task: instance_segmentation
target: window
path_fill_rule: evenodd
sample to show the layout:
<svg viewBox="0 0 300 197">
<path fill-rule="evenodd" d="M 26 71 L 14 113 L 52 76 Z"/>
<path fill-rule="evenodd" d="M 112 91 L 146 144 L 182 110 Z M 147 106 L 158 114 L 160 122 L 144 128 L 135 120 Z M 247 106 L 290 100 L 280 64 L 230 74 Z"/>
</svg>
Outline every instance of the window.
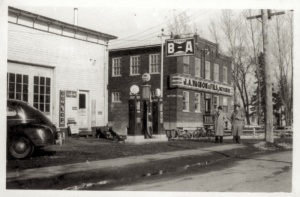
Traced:
<svg viewBox="0 0 300 197">
<path fill-rule="evenodd" d="M 200 104 L 200 93 L 195 93 L 195 112 L 200 112 L 201 109 Z"/>
<path fill-rule="evenodd" d="M 120 92 L 113 92 L 112 95 L 112 102 L 121 102 L 120 98 L 121 94 Z"/>
<path fill-rule="evenodd" d="M 228 101 L 227 97 L 223 96 L 223 111 L 226 113 L 228 113 Z"/>
<path fill-rule="evenodd" d="M 195 58 L 195 77 L 201 77 L 201 60 L 199 58 Z"/>
<path fill-rule="evenodd" d="M 28 102 L 28 75 L 16 74 L 12 73 L 8 73 L 7 76 L 7 87 L 8 85 L 7 92 L 7 98 L 12 99 L 22 100 L 23 101 Z"/>
<path fill-rule="evenodd" d="M 139 75 L 140 73 L 140 56 L 131 56 L 130 59 L 130 75 Z"/>
<path fill-rule="evenodd" d="M 205 63 L 205 79 L 211 79 L 210 74 L 210 63 L 211 62 L 207 61 Z"/>
<path fill-rule="evenodd" d="M 227 73 L 227 67 L 225 66 L 223 66 L 223 81 L 224 83 L 228 83 L 227 79 L 227 75 L 228 71 Z"/>
<path fill-rule="evenodd" d="M 183 111 L 189 111 L 189 92 L 185 91 L 183 91 Z"/>
<path fill-rule="evenodd" d="M 112 61 L 112 66 L 113 64 L 112 69 L 112 76 L 121 76 L 121 58 L 113 58 Z"/>
<path fill-rule="evenodd" d="M 149 60 L 150 62 L 149 61 L 150 69 L 150 74 L 156 73 L 160 73 L 160 55 L 158 54 L 154 54 L 149 56 Z"/>
<path fill-rule="evenodd" d="M 214 81 L 219 81 L 219 65 L 218 64 L 214 64 Z"/>
<path fill-rule="evenodd" d="M 183 59 L 183 73 L 188 74 L 190 74 L 189 65 L 189 56 L 184 56 Z"/>
<path fill-rule="evenodd" d="M 213 105 L 214 109 L 218 109 L 217 108 L 219 105 L 219 96 L 214 96 L 213 99 Z"/>
<path fill-rule="evenodd" d="M 46 77 L 36 76 L 34 76 L 34 99 L 33 103 L 34 107 L 38 109 L 43 112 L 50 112 L 50 102 L 51 84 L 51 79 Z"/>
<path fill-rule="evenodd" d="M 86 94 L 79 94 L 79 109 L 86 109 Z"/>
<path fill-rule="evenodd" d="M 188 56 L 183 56 L 183 64 L 185 64 L 189 65 L 190 63 L 189 64 L 190 57 Z"/>
</svg>

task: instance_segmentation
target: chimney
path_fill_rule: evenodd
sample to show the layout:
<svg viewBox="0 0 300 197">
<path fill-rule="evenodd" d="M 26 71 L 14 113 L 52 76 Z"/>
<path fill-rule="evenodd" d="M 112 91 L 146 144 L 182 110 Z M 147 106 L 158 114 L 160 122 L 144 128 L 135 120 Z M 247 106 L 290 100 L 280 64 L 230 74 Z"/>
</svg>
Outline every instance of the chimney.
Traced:
<svg viewBox="0 0 300 197">
<path fill-rule="evenodd" d="M 78 9 L 76 8 L 74 8 L 74 25 L 77 26 L 78 26 Z"/>
</svg>

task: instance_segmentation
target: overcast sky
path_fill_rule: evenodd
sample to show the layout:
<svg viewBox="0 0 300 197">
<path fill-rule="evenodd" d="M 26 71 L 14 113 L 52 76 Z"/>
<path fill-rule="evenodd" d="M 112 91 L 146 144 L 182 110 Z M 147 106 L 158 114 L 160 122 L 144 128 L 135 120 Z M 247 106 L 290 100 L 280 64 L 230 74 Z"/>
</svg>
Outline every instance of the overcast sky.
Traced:
<svg viewBox="0 0 300 197">
<path fill-rule="evenodd" d="M 41 0 L 38 1 L 34 0 L 23 1 L 17 0 L 10 0 L 6 2 L 11 6 L 62 21 L 73 24 L 73 11 L 75 7 L 78 8 L 78 25 L 86 28 L 117 36 L 120 40 L 115 40 L 110 42 L 110 48 L 121 47 L 132 45 L 154 44 L 160 42 L 157 36 L 161 33 L 161 29 L 164 28 L 167 34 L 168 24 L 175 16 L 184 11 L 185 11 L 188 17 L 188 22 L 192 27 L 192 31 L 196 30 L 206 38 L 209 39 L 209 32 L 207 28 L 210 19 L 218 18 L 222 8 L 232 8 L 241 10 L 253 7 L 255 4 L 247 4 L 246 0 L 244 4 L 230 3 L 233 0 L 227 0 L 225 4 L 220 1 L 212 0 L 208 1 L 200 0 L 162 0 L 142 1 L 132 0 L 116 1 L 112 0 L 108 1 L 100 0 L 83 0 L 85 1 L 76 0 L 72 1 L 68 0 L 61 1 L 51 0 L 53 1 Z M 258 9 L 260 4 L 256 5 Z"/>
<path fill-rule="evenodd" d="M 121 47 L 129 44 L 136 44 L 155 43 L 159 42 L 158 36 L 161 32 L 161 29 L 164 28 L 167 35 L 168 25 L 173 18 L 182 12 L 186 12 L 187 16 L 189 17 L 187 22 L 193 27 L 192 32 L 196 29 L 204 33 L 208 24 L 210 18 L 216 16 L 220 13 L 220 9 L 197 9 L 189 8 L 185 9 L 149 8 L 142 7 L 138 8 L 132 7 L 133 8 L 115 7 L 78 7 L 78 25 L 80 26 L 116 36 L 121 40 L 119 41 L 111 41 L 109 45 L 113 48 L 119 46 Z M 12 5 L 14 7 L 62 21 L 73 24 L 74 7 L 30 6 L 24 6 Z"/>
</svg>

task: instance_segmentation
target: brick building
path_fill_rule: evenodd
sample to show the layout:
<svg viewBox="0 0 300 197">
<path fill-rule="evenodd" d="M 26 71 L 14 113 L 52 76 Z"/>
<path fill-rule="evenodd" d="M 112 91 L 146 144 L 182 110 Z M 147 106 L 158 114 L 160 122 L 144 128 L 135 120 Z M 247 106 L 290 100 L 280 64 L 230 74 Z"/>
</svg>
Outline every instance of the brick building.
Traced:
<svg viewBox="0 0 300 197">
<path fill-rule="evenodd" d="M 217 106 L 223 106 L 225 112 L 228 113 L 232 111 L 232 98 L 233 94 L 231 61 L 230 58 L 219 53 L 217 44 L 208 41 L 195 35 L 195 54 L 191 56 L 165 57 L 163 62 L 164 76 L 163 75 L 164 125 L 164 129 L 173 129 L 177 127 L 198 127 L 204 124 L 210 124 L 212 120 L 212 115 Z M 150 83 L 153 95 L 156 88 L 160 88 L 160 64 L 161 44 L 154 45 L 126 48 L 114 49 L 109 51 L 109 91 L 108 95 L 109 109 L 108 121 L 118 132 L 126 132 L 125 127 L 128 126 L 128 101 L 130 94 L 130 87 L 133 85 L 142 85 L 142 81 L 141 77 L 143 73 L 149 73 L 151 77 Z"/>
<path fill-rule="evenodd" d="M 29 103 L 46 114 L 58 127 L 63 128 L 67 126 L 68 119 L 72 119 L 76 121 L 79 129 L 85 129 L 89 130 L 94 126 L 103 126 L 107 124 L 107 89 L 108 79 L 107 64 L 108 58 L 107 45 L 109 40 L 117 38 L 115 36 L 87 29 L 76 25 L 70 24 L 15 8 L 9 7 L 8 20 L 8 54 L 7 67 L 8 71 L 7 78 L 7 98 L 17 99 L 25 101 Z"/>
</svg>

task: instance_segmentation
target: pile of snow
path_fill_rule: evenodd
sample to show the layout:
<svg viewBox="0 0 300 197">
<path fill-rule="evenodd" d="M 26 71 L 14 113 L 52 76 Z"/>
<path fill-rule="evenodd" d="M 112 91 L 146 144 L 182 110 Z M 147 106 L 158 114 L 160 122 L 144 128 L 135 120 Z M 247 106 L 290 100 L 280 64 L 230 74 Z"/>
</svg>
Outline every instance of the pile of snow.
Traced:
<svg viewBox="0 0 300 197">
<path fill-rule="evenodd" d="M 262 141 L 264 142 L 260 142 L 254 145 L 254 147 L 262 151 L 272 150 L 276 150 L 276 147 L 274 145 L 270 145 L 269 143 Z"/>
</svg>

